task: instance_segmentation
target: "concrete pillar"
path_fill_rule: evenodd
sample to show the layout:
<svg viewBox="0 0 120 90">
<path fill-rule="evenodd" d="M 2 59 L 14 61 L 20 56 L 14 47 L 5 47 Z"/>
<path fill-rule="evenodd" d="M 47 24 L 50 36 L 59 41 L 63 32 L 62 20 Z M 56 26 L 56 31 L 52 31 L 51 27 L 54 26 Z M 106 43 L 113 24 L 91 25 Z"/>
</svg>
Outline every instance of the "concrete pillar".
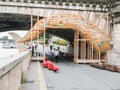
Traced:
<svg viewBox="0 0 120 90">
<path fill-rule="evenodd" d="M 112 11 L 109 15 L 111 18 L 110 22 L 111 20 L 110 24 L 113 24 L 111 28 L 111 32 L 112 36 L 111 34 L 113 47 L 112 50 L 108 51 L 108 63 L 111 64 L 118 66 L 120 66 L 120 5 L 116 5 L 116 7 L 110 11 Z"/>
<path fill-rule="evenodd" d="M 113 34 L 112 32 L 113 36 L 113 42 L 114 46 L 113 44 L 113 50 L 120 51 L 120 23 L 116 23 L 115 25 L 114 23 Z"/>
</svg>

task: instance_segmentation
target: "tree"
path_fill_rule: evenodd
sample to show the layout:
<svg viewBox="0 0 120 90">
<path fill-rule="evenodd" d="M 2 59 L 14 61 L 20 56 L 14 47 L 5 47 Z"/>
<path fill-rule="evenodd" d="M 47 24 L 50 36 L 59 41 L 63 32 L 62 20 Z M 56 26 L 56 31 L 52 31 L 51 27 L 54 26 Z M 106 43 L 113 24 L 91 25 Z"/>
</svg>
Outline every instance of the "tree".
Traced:
<svg viewBox="0 0 120 90">
<path fill-rule="evenodd" d="M 7 40 L 8 38 L 8 36 L 3 36 L 3 39 Z"/>
<path fill-rule="evenodd" d="M 54 43 L 57 44 L 67 46 L 67 42 L 68 41 L 59 39 Z"/>
<path fill-rule="evenodd" d="M 8 36 L 4 36 L 0 38 L 2 40 L 8 40 Z"/>
</svg>

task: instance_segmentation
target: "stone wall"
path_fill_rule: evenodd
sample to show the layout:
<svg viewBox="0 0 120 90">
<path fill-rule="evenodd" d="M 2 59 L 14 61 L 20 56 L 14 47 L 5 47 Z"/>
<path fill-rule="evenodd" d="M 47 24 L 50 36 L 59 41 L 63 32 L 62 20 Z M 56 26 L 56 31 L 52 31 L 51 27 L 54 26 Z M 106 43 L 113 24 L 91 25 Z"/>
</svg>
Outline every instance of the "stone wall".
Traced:
<svg viewBox="0 0 120 90">
<path fill-rule="evenodd" d="M 113 30 L 112 28 L 112 34 L 111 32 L 112 36 L 111 34 L 112 38 L 112 42 L 113 46 L 112 51 L 111 49 L 108 53 L 108 64 L 117 65 L 115 66 L 120 66 L 120 23 L 114 23 L 113 28 L 112 26 Z M 120 20 L 120 18 L 118 19 L 116 20 Z"/>
<path fill-rule="evenodd" d="M 83 6 L 79 5 L 74 6 L 70 4 L 68 6 L 63 3 L 62 5 L 57 4 L 53 4 L 49 3 L 50 4 L 40 3 L 34 3 L 26 2 L 28 3 L 22 2 L 16 2 L 2 1 L 0 0 L 0 13 L 7 13 L 18 14 L 35 15 L 43 17 L 48 17 L 53 14 L 60 12 L 69 12 L 81 14 L 81 12 L 88 12 L 86 11 L 93 12 L 106 13 L 108 11 L 108 7 L 107 9 L 106 6 L 101 8 L 100 5 L 96 5 L 94 8 L 93 5 L 87 5 L 85 4 L 81 5 Z"/>
<path fill-rule="evenodd" d="M 66 2 L 65 2 L 61 0 L 0 0 L 2 2 L 10 2 L 9 4 L 10 6 L 11 2 L 26 3 L 28 4 L 28 7 L 31 6 L 30 3 L 35 4 L 43 4 L 39 7 L 44 6 L 49 6 L 49 9 L 52 5 L 52 7 L 56 7 L 57 9 L 60 8 L 66 8 L 67 7 L 69 9 L 73 9 L 78 10 L 76 9 L 83 10 L 83 8 L 86 12 L 86 8 L 87 6 L 87 10 L 95 11 L 99 11 L 97 12 L 102 11 L 108 11 L 108 5 L 109 7 L 108 3 L 109 4 L 107 0 L 106 5 L 104 1 L 104 4 L 99 2 L 98 1 L 99 0 L 96 0 L 97 2 L 97 5 L 95 1 L 94 1 L 90 3 L 89 2 L 88 0 L 86 4 L 86 2 L 80 2 L 82 1 L 75 2 L 76 0 L 73 0 L 74 2 L 70 2 L 71 0 L 66 0 Z M 22 5 L 24 5 L 23 3 Z"/>
<path fill-rule="evenodd" d="M 28 68 L 30 60 L 30 51 L 25 51 L 23 52 L 10 57 L 5 58 L 1 60 L 0 61 L 0 90 L 19 90 L 19 88 L 21 84 L 21 80 L 22 74 L 24 75 Z"/>
<path fill-rule="evenodd" d="M 112 50 L 108 52 L 108 64 L 116 65 L 116 66 L 120 67 L 120 51 L 114 51 Z"/>
<path fill-rule="evenodd" d="M 109 14 L 110 18 L 110 29 L 112 40 L 111 44 L 113 45 L 112 51 L 111 49 L 108 53 L 108 64 L 117 65 L 115 66 L 120 66 L 120 2 L 119 1 L 117 2 L 116 3 Z"/>
</svg>

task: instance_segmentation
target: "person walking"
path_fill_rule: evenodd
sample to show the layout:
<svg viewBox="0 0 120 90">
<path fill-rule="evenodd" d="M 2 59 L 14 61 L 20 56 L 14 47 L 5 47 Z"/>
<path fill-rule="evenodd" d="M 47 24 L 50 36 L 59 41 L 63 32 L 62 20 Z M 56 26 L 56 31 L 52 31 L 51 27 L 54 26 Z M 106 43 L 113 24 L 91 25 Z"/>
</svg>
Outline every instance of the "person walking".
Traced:
<svg viewBox="0 0 120 90">
<path fill-rule="evenodd" d="M 32 48 L 32 56 L 34 56 L 34 46 L 30 47 Z"/>
<path fill-rule="evenodd" d="M 52 51 L 53 46 L 51 44 L 50 47 L 50 51 Z"/>
<path fill-rule="evenodd" d="M 60 47 L 58 45 L 58 51 L 60 51 Z"/>
<path fill-rule="evenodd" d="M 38 45 L 38 43 L 35 43 L 35 51 L 37 49 Z"/>
<path fill-rule="evenodd" d="M 59 51 L 56 49 L 54 53 L 54 55 L 56 63 L 58 62 L 59 55 Z"/>
</svg>

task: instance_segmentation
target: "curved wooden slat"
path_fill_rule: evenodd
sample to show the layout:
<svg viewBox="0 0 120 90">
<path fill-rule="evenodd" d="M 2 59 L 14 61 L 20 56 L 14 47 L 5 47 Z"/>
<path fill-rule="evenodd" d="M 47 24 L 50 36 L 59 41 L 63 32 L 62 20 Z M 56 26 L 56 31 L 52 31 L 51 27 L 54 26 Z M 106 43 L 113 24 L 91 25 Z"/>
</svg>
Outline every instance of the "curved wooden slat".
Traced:
<svg viewBox="0 0 120 90">
<path fill-rule="evenodd" d="M 33 33 L 32 37 L 33 39 L 37 37 L 36 31 L 39 30 L 39 34 L 42 33 L 43 33 L 44 27 L 47 28 L 60 28 L 64 29 L 69 28 L 73 30 L 77 30 L 81 33 L 79 34 L 86 35 L 86 38 L 90 40 L 88 41 L 92 44 L 93 43 L 94 48 L 99 51 L 100 50 L 102 52 L 104 52 L 111 49 L 110 43 L 111 39 L 108 35 L 107 35 L 101 30 L 93 23 L 89 21 L 81 16 L 76 14 L 66 13 L 59 13 L 54 15 L 53 15 L 45 19 L 43 19 L 39 21 L 36 22 L 36 23 L 30 30 L 26 35 L 24 39 L 21 40 L 21 42 L 23 42 L 30 41 L 31 29 L 32 31 L 32 35 Z"/>
</svg>

